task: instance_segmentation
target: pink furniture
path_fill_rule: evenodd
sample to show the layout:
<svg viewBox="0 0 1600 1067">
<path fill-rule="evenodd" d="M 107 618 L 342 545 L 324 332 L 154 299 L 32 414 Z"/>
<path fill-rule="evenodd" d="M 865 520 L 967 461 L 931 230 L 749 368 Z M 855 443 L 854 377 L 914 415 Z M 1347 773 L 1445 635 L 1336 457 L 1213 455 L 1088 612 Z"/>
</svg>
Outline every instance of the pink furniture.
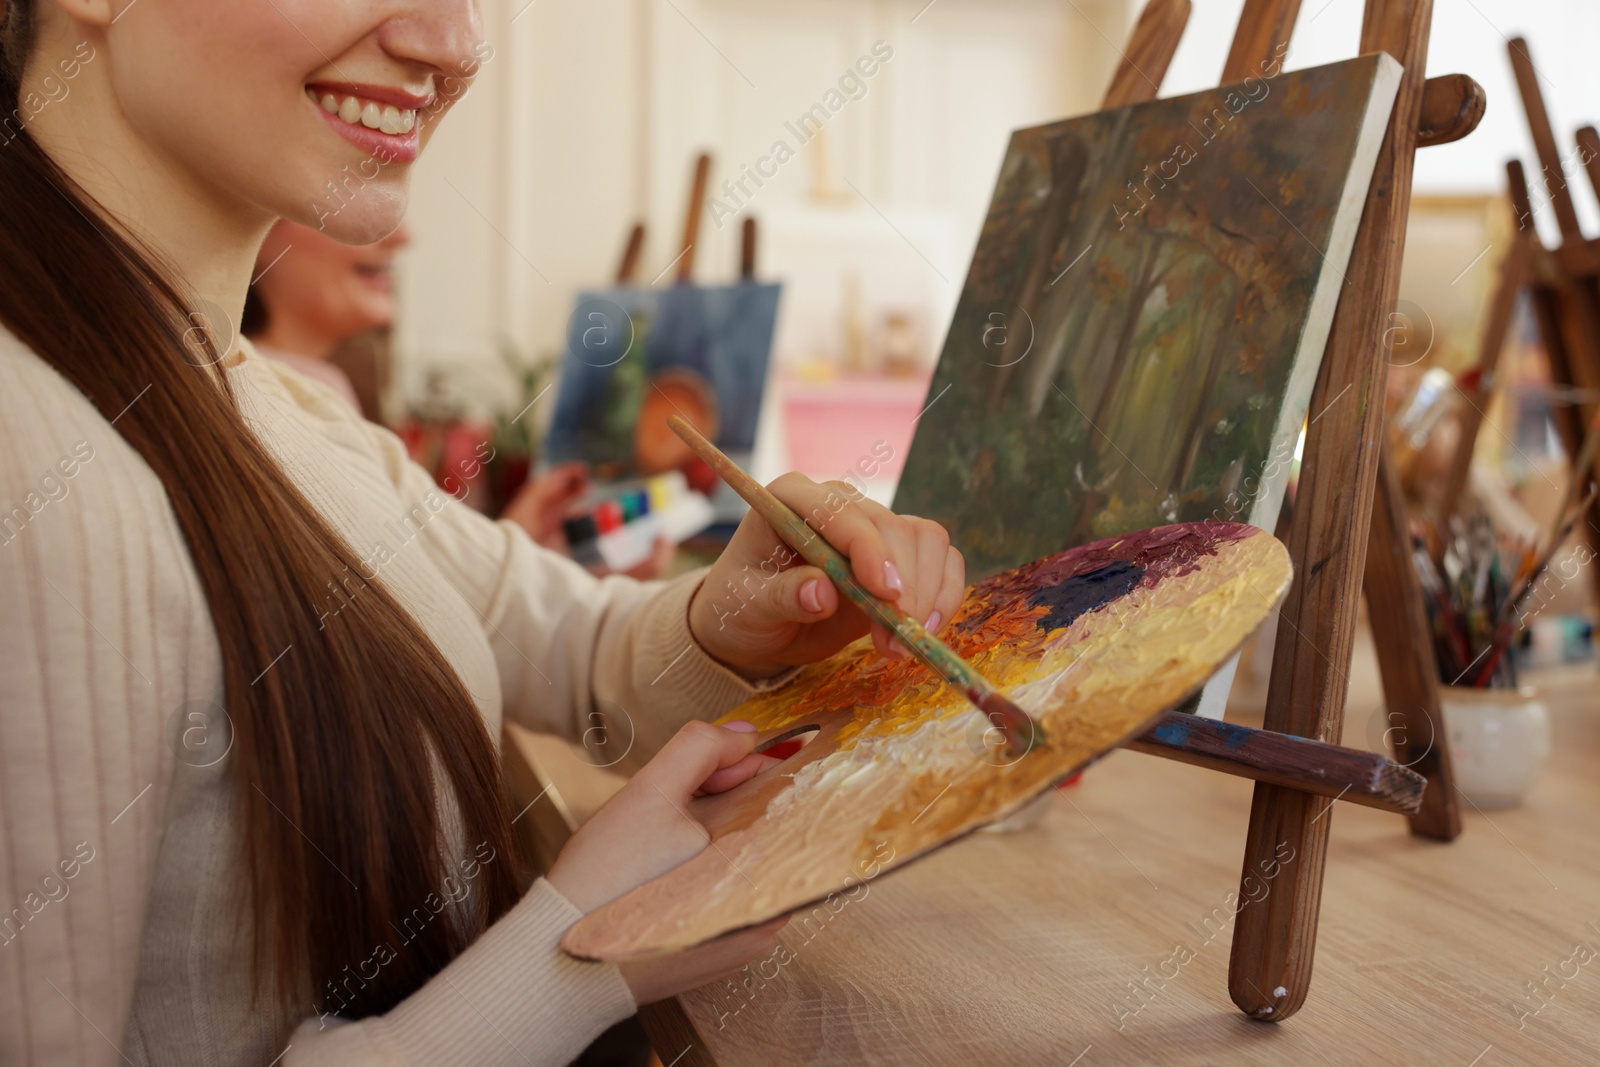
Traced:
<svg viewBox="0 0 1600 1067">
<path fill-rule="evenodd" d="M 781 386 L 790 467 L 818 480 L 851 478 L 875 498 L 887 500 L 904 464 L 918 417 L 926 402 L 929 379 L 928 378 L 845 377 L 822 383 L 786 378 Z"/>
</svg>

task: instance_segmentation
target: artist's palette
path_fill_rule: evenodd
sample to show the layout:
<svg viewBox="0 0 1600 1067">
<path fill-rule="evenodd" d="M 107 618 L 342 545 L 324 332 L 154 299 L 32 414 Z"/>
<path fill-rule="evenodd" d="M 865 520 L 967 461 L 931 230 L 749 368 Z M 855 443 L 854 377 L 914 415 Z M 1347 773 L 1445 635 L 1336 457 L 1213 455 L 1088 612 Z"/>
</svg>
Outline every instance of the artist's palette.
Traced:
<svg viewBox="0 0 1600 1067">
<path fill-rule="evenodd" d="M 678 950 L 818 902 L 1002 817 L 1133 736 L 1197 689 L 1274 608 L 1289 585 L 1291 567 L 1284 546 L 1261 530 L 1235 523 L 1206 522 L 1167 526 L 1088 544 L 997 575 L 973 587 L 941 638 L 1041 723 L 1045 741 L 1022 757 L 1011 756 L 983 714 L 919 663 L 881 658 L 865 639 L 802 671 L 788 686 L 744 703 L 725 718 L 750 720 L 769 738 L 817 730 L 795 755 L 728 792 L 692 801 L 692 813 L 712 834 L 712 846 L 666 874 L 591 913 L 568 931 L 562 947 L 580 958 L 619 960 Z"/>
</svg>

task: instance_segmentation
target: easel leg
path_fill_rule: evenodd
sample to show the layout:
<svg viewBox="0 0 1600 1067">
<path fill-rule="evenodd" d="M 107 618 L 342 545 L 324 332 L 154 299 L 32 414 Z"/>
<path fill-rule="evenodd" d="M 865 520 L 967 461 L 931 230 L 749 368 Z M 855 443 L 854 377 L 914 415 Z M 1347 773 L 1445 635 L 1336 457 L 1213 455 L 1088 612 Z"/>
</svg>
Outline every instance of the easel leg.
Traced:
<svg viewBox="0 0 1600 1067">
<path fill-rule="evenodd" d="M 1558 290 L 1558 307 L 1562 310 L 1563 328 L 1567 339 L 1565 381 L 1590 397 L 1600 390 L 1600 283 L 1592 276 L 1569 278 Z M 1600 499 L 1590 505 L 1581 527 L 1586 526 L 1591 547 L 1600 552 Z M 1590 399 L 1575 404 L 1576 415 L 1585 432 L 1592 423 L 1600 406 Z M 1591 578 L 1596 598 L 1600 601 L 1600 569 L 1591 569 Z M 1583 479 L 1580 495 L 1596 471 L 1574 472 Z M 1576 462 L 1578 445 L 1568 451 L 1569 461 Z"/>
<path fill-rule="evenodd" d="M 1297 493 L 1292 555 L 1301 565 L 1282 611 L 1264 726 L 1321 740 L 1337 740 L 1341 731 L 1355 620 L 1355 606 L 1365 566 L 1382 429 L 1386 326 L 1396 299 L 1432 9 L 1432 0 L 1367 0 L 1359 51 L 1387 51 L 1401 62 L 1405 72 L 1371 182 L 1346 281 L 1314 393 L 1301 482 Z M 1241 896 L 1247 900 L 1275 861 L 1279 866 L 1267 897 L 1238 911 L 1230 968 L 1230 995 L 1251 1018 L 1278 1021 L 1297 1012 L 1308 994 L 1331 812 L 1328 802 L 1292 790 L 1257 785 L 1244 857 Z"/>
<path fill-rule="evenodd" d="M 1279 1021 L 1294 1013 L 1302 1005 L 1310 983 L 1328 837 L 1332 800 L 1294 790 L 1257 783 L 1253 797 L 1246 854 L 1246 879 L 1269 887 L 1268 895 L 1244 906 L 1237 915 L 1228 982 L 1235 1003 L 1251 1017 L 1264 1021 Z M 1264 849 L 1255 847 L 1259 841 L 1268 843 Z"/>
<path fill-rule="evenodd" d="M 1518 298 L 1526 283 L 1533 241 L 1528 234 L 1518 230 L 1498 267 L 1495 286 L 1480 334 L 1477 366 L 1479 377 L 1476 385 L 1462 392 L 1467 405 L 1460 418 L 1460 434 L 1442 492 L 1437 500 L 1437 515 L 1440 522 L 1448 521 L 1456 512 L 1469 480 L 1475 447 L 1490 400 L 1494 380 L 1516 310 Z"/>
<path fill-rule="evenodd" d="M 1373 506 L 1364 583 L 1371 627 L 1382 678 L 1387 719 L 1386 736 L 1395 745 L 1395 759 L 1429 779 L 1420 811 L 1409 819 L 1412 833 L 1449 842 L 1462 832 L 1446 732 L 1440 707 L 1437 674 L 1419 580 L 1412 558 L 1405 504 L 1397 472 L 1385 447 L 1380 456 Z"/>
</svg>

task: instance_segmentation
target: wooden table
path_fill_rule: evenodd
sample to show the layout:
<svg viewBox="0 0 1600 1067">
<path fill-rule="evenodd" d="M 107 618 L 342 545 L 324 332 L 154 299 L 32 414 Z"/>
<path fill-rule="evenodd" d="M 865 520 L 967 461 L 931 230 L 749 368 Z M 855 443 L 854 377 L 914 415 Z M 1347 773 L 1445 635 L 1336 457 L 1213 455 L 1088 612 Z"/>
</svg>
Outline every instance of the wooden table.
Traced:
<svg viewBox="0 0 1600 1067">
<path fill-rule="evenodd" d="M 1242 849 L 1238 827 L 1250 804 L 1251 783 L 1130 752 L 1117 752 L 1056 798 L 1039 826 L 1010 834 L 978 834 L 870 884 L 865 896 L 804 925 L 797 916 L 779 937 L 785 950 L 744 988 L 714 985 L 642 1013 L 661 1060 L 676 1067 L 788 1064 L 1265 1065 L 1600 1065 L 1600 955 L 1581 967 L 1571 956 L 1579 940 L 1600 951 L 1600 681 L 1590 665 L 1553 670 L 1543 676 L 1556 739 L 1551 765 L 1520 809 L 1483 813 L 1466 804 L 1464 836 L 1448 846 L 1413 838 L 1400 818 L 1342 803 L 1334 812 L 1314 985 L 1306 1007 L 1283 1026 L 1248 1021 L 1228 1001 L 1226 972 Z M 1380 701 L 1369 641 L 1357 647 L 1344 743 L 1366 748 L 1369 720 Z M 1539 1008 L 1524 984 L 1546 980 L 1543 1010 L 1520 1021 L 1513 1007 Z"/>
</svg>

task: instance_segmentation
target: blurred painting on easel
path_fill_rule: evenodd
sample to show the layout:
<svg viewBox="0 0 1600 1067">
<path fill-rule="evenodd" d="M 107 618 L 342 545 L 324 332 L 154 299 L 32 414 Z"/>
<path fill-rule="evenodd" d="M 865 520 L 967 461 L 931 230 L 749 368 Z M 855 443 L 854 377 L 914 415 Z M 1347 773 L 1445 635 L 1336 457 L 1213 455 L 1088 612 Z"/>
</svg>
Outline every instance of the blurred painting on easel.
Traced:
<svg viewBox="0 0 1600 1067">
<path fill-rule="evenodd" d="M 1076 544 L 1165 523 L 1215 518 L 1273 527 L 1399 78 L 1399 66 L 1380 54 L 1295 72 L 1282 71 L 1282 50 L 1242 84 L 1115 109 L 1014 133 L 895 500 L 895 508 L 944 522 L 978 578 Z"/>
<path fill-rule="evenodd" d="M 779 285 L 742 282 L 733 285 L 709 287 L 685 284 L 666 289 L 632 287 L 580 294 L 571 320 L 557 403 L 550 430 L 549 454 L 552 461 L 581 460 L 592 464 L 601 478 L 657 473 L 659 446 L 678 449 L 648 432 L 655 422 L 640 415 L 659 405 L 670 415 L 676 408 L 699 425 L 713 428 L 712 439 L 727 453 L 748 455 L 754 444 L 780 292 Z"/>
<path fill-rule="evenodd" d="M 719 521 L 737 522 L 745 505 L 666 426 L 667 417 L 679 414 L 740 464 L 747 464 L 754 449 L 782 286 L 755 281 L 757 226 L 750 217 L 742 224 L 739 279 L 731 285 L 703 286 L 693 281 L 700 224 L 711 160 L 703 153 L 695 160 L 680 252 L 656 280 L 676 269 L 675 281 L 663 288 L 633 282 L 646 231 L 641 223 L 632 229 L 613 288 L 580 293 L 570 319 L 556 402 L 545 449 L 550 462 L 579 461 L 589 465 L 602 483 L 682 470 L 691 488 L 711 496 Z"/>
</svg>

